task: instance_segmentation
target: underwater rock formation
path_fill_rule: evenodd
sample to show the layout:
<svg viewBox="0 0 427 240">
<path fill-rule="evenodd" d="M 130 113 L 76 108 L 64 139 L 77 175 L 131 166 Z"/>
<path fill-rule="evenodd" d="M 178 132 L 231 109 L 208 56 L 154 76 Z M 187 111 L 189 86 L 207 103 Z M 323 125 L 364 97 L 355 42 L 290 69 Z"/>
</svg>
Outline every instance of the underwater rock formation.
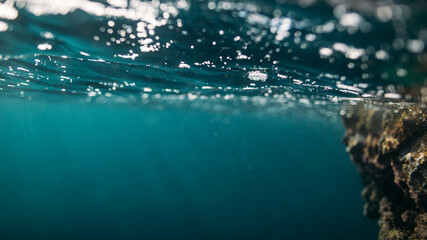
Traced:
<svg viewBox="0 0 427 240">
<path fill-rule="evenodd" d="M 347 130 L 343 140 L 353 163 L 357 165 L 364 187 L 362 195 L 366 202 L 364 209 L 365 216 L 375 219 L 379 218 L 378 224 L 380 228 L 379 239 L 400 239 L 427 239 L 427 109 L 421 105 L 386 105 L 361 104 L 351 107 L 342 113 L 344 124 Z"/>
</svg>

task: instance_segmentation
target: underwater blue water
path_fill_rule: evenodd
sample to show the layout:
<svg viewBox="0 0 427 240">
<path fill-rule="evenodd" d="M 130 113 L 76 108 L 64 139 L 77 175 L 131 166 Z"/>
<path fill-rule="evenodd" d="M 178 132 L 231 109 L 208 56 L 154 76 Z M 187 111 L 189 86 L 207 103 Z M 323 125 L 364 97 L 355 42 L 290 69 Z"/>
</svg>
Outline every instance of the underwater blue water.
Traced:
<svg viewBox="0 0 427 240">
<path fill-rule="evenodd" d="M 238 115 L 176 110 L 153 110 L 104 106 L 49 103 L 43 105 L 19 100 L 1 104 L 0 133 L 0 160 L 0 239 L 376 239 L 378 224 L 363 217 L 363 201 L 360 195 L 361 185 L 359 177 L 341 143 L 343 129 L 338 120 L 330 121 L 324 118 L 278 117 L 248 113 Z"/>
<path fill-rule="evenodd" d="M 0 239 L 359 239 L 377 239 L 378 224 L 363 217 L 362 184 L 341 140 L 345 131 L 339 119 L 343 109 L 350 104 L 375 101 L 395 104 L 416 102 L 426 95 L 426 64 L 427 22 L 422 10 L 427 8 L 422 0 L 403 3 L 396 1 L 350 1 L 343 3 L 310 0 L 280 1 L 201 1 L 79 0 L 67 1 L 45 0 L 0 0 Z"/>
</svg>

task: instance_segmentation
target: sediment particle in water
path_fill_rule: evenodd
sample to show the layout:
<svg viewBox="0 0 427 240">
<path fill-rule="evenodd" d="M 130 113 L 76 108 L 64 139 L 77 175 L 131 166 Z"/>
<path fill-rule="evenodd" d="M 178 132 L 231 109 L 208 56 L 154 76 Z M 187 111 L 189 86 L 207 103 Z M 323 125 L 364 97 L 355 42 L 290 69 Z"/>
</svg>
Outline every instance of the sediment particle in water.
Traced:
<svg viewBox="0 0 427 240">
<path fill-rule="evenodd" d="M 361 194 L 366 201 L 364 212 L 365 216 L 375 219 L 379 219 L 378 223 L 380 228 L 379 240 L 427 239 L 427 113 L 427 109 L 420 105 L 390 106 L 377 106 L 370 104 L 360 104 L 349 109 L 343 115 L 343 121 L 347 131 L 343 140 L 353 162 L 357 167 L 365 187 Z"/>
</svg>

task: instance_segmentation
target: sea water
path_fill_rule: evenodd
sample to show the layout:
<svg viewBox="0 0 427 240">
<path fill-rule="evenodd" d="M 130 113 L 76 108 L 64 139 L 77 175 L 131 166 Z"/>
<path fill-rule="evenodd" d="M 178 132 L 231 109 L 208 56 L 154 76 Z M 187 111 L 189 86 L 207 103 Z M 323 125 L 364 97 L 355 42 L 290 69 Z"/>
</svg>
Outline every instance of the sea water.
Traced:
<svg viewBox="0 0 427 240">
<path fill-rule="evenodd" d="M 416 101 L 416 97 L 405 93 L 409 89 L 419 90 L 425 83 L 425 46 L 427 33 L 421 7 L 388 2 L 374 6 L 368 1 L 357 4 L 331 4 L 321 1 L 260 2 L 254 1 L 126 1 L 118 0 L 100 1 L 8 0 L 0 4 L 0 239 L 377 239 L 377 223 L 364 218 L 361 181 L 340 140 L 345 132 L 339 117 L 346 106 L 361 102 L 375 101 L 388 102 Z"/>
<path fill-rule="evenodd" d="M 344 239 L 376 239 L 377 225 L 363 217 L 363 201 L 360 196 L 361 182 L 341 142 L 344 129 L 338 120 L 296 117 L 282 117 L 245 113 L 237 115 L 177 110 L 151 110 L 127 107 L 47 103 L 11 102 L 1 105 L 0 111 L 7 116 L 0 118 L 1 144 L 0 182 L 1 190 L 0 212 L 0 233 L 2 239 Z"/>
</svg>

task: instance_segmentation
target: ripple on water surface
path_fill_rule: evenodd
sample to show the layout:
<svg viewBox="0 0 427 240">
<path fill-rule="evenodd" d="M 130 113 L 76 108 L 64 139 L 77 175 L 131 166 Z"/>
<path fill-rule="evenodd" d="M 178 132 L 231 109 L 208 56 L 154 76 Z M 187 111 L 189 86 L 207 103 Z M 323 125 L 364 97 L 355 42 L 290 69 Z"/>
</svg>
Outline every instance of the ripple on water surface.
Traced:
<svg viewBox="0 0 427 240">
<path fill-rule="evenodd" d="M 9 0 L 0 4 L 0 94 L 34 99 L 44 95 L 78 96 L 82 99 L 101 102 L 105 101 L 154 103 L 211 102 L 242 106 L 246 104 L 252 106 L 279 105 L 331 106 L 349 100 L 412 100 L 425 89 L 427 56 L 425 50 L 427 39 L 427 25 L 422 13 L 426 3 L 420 2 L 415 6 L 388 2 L 363 2 L 356 4 L 330 4 L 319 1 L 296 1 L 280 4 L 270 1 L 261 3 L 254 1 L 163 1 L 115 0 L 101 1 Z"/>
</svg>

